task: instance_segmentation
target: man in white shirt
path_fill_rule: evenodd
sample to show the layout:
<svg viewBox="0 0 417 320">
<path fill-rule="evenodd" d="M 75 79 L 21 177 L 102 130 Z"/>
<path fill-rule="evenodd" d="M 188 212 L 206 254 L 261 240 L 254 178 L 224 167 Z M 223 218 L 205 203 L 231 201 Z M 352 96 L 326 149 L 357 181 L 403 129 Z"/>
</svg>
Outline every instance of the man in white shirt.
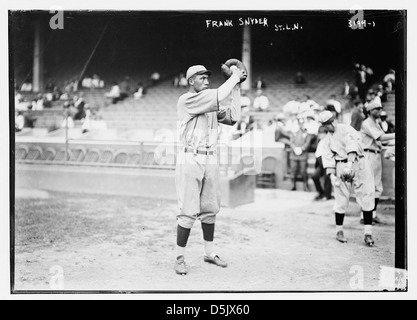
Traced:
<svg viewBox="0 0 417 320">
<path fill-rule="evenodd" d="M 269 107 L 269 99 L 264 95 L 262 90 L 257 90 L 256 95 L 257 93 L 257 97 L 254 100 L 253 106 L 256 112 L 257 111 L 266 111 Z"/>
</svg>

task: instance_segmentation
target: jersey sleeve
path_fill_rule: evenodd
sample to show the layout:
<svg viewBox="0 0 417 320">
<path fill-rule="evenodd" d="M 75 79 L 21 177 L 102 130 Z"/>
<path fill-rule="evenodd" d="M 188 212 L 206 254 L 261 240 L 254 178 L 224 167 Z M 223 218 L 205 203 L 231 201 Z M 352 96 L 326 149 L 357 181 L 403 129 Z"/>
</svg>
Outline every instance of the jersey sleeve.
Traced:
<svg viewBox="0 0 417 320">
<path fill-rule="evenodd" d="M 379 127 L 373 126 L 369 121 L 365 121 L 362 123 L 361 132 L 371 137 L 375 140 L 379 139 L 384 133 L 383 130 L 378 128 Z"/>
<path fill-rule="evenodd" d="M 241 117 L 241 104 L 240 89 L 237 87 L 232 90 L 231 97 L 231 104 L 224 109 L 221 109 L 217 114 L 218 122 L 227 125 L 234 125 Z"/>
<path fill-rule="evenodd" d="M 219 109 L 218 93 L 217 89 L 207 89 L 197 93 L 191 94 L 186 97 L 184 102 L 184 106 L 187 113 L 191 115 L 197 115 L 215 111 L 218 111 Z"/>
<path fill-rule="evenodd" d="M 334 154 L 331 149 L 330 146 L 330 141 L 329 136 L 327 136 L 321 140 L 321 146 L 320 152 L 322 157 L 323 167 L 327 169 L 332 169 L 336 168 L 336 164 Z"/>
</svg>

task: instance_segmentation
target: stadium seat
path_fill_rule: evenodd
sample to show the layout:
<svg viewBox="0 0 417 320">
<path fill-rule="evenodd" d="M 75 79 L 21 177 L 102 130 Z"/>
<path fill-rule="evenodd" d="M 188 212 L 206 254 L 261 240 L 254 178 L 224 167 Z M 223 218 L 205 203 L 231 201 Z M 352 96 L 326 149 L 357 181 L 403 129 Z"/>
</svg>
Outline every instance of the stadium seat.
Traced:
<svg viewBox="0 0 417 320">
<path fill-rule="evenodd" d="M 42 148 L 38 146 L 32 146 L 29 151 L 27 155 L 26 156 L 25 160 L 38 160 L 42 158 L 43 157 Z"/>
<path fill-rule="evenodd" d="M 25 159 L 27 155 L 29 150 L 27 146 L 20 145 L 16 148 L 15 153 L 15 160 L 23 160 Z"/>
<path fill-rule="evenodd" d="M 97 149 L 91 149 L 90 151 L 89 149 L 83 161 L 85 163 L 94 163 L 98 162 L 98 161 L 100 157 L 100 151 Z"/>
<path fill-rule="evenodd" d="M 126 152 L 124 151 L 120 151 L 115 154 L 113 162 L 119 164 L 125 164 L 127 162 L 128 156 Z"/>
<path fill-rule="evenodd" d="M 85 156 L 86 152 L 85 148 L 77 147 L 78 148 L 71 149 L 71 154 L 70 161 L 73 162 L 82 162 Z"/>
<path fill-rule="evenodd" d="M 54 162 L 62 162 L 67 160 L 68 161 L 71 157 L 72 151 L 68 149 L 67 151 L 66 151 L 65 147 L 64 149 L 60 149 L 56 154 L 55 159 L 54 157 Z M 67 152 L 67 157 L 66 155 Z"/>
<path fill-rule="evenodd" d="M 53 148 L 48 148 L 44 151 L 43 156 L 44 154 L 43 160 L 48 161 L 53 161 L 55 157 L 56 153 L 56 150 Z"/>
<path fill-rule="evenodd" d="M 133 154 L 129 154 L 127 159 L 126 164 L 135 165 L 141 164 L 141 154 L 139 153 L 131 153 Z"/>
<path fill-rule="evenodd" d="M 155 165 L 157 164 L 155 160 L 155 153 L 153 152 L 149 152 L 145 153 L 143 160 L 143 164 L 146 165 Z"/>
<path fill-rule="evenodd" d="M 101 163 L 111 163 L 113 159 L 113 151 L 111 150 L 106 150 L 102 151 L 99 161 Z"/>
</svg>

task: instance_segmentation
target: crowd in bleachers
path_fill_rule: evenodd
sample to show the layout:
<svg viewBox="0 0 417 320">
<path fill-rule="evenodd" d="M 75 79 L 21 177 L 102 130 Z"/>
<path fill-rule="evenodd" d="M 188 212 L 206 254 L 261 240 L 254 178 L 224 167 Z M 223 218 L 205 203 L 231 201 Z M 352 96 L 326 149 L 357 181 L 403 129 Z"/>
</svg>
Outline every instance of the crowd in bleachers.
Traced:
<svg viewBox="0 0 417 320">
<path fill-rule="evenodd" d="M 374 101 L 386 102 L 388 94 L 394 91 L 395 77 L 395 71 L 391 69 L 381 81 L 376 81 L 372 69 L 364 65 L 354 64 L 355 79 L 350 86 L 347 81 L 342 86 L 340 98 L 334 93 L 326 101 L 316 102 L 306 93 L 302 98 L 296 96 L 281 107 L 282 112 L 277 114 L 266 123 L 262 123 L 254 118 L 254 112 L 266 111 L 267 107 L 261 108 L 268 105 L 268 99 L 261 88 L 266 88 L 265 83 L 263 87 L 259 77 L 254 87 L 257 95 L 252 103 L 246 91 L 242 92 L 242 118 L 235 126 L 232 132 L 233 139 L 237 139 L 256 128 L 260 130 L 272 128 L 275 132 L 275 141 L 283 143 L 288 151 L 288 157 L 287 161 L 288 173 L 293 182 L 292 190 L 296 190 L 296 181 L 301 180 L 304 184 L 304 190 L 308 190 L 307 164 L 309 159 L 309 154 L 314 154 L 321 136 L 325 134 L 318 122 L 318 116 L 321 111 L 328 110 L 334 113 L 337 122 L 349 124 L 360 132 L 362 123 L 367 118 L 366 105 Z M 320 159 L 316 159 L 314 172 L 311 176 L 315 184 L 318 194 L 317 199 L 332 199 L 328 191 L 330 185 L 327 178 L 323 188 L 320 180 L 324 172 Z M 387 112 L 381 111 L 380 127 L 387 133 L 395 132 L 395 125 L 388 117 Z M 300 80 L 302 74 L 297 72 L 296 79 Z M 260 97 L 262 97 L 263 101 L 259 102 Z M 305 77 L 302 83 L 306 82 Z"/>
<path fill-rule="evenodd" d="M 86 89 L 103 88 L 105 83 L 96 73 L 92 78 L 85 76 L 80 83 L 74 79 L 68 80 L 63 84 L 62 89 L 50 80 L 46 84 L 44 90 L 38 93 L 32 92 L 33 88 L 31 83 L 27 81 L 21 86 L 20 90 L 15 90 L 15 131 L 20 132 L 25 128 L 35 128 L 38 118 L 44 116 L 35 112 L 37 111 L 50 111 L 56 113 L 61 120 L 49 125 L 48 130 L 52 131 L 63 127 L 74 128 L 77 120 L 86 132 L 92 127 L 98 127 L 94 125 L 96 121 L 103 122 L 99 113 L 102 106 L 97 106 L 91 107 L 86 101 L 82 90 Z"/>
<path fill-rule="evenodd" d="M 377 98 L 383 102 L 387 101 L 387 96 L 395 90 L 395 71 L 391 70 L 378 82 L 371 68 L 360 64 L 355 64 L 353 70 L 355 76 L 352 81 L 344 81 L 340 83 L 340 91 L 330 94 L 326 100 L 314 101 L 314 93 L 307 85 L 307 79 L 301 72 L 297 72 L 293 80 L 294 85 L 298 86 L 290 100 L 279 106 L 274 105 L 274 100 L 270 99 L 269 95 L 275 89 L 261 75 L 255 79 L 249 91 L 242 91 L 242 117 L 231 130 L 231 139 L 237 139 L 254 129 L 263 130 L 272 130 L 275 134 L 275 141 L 283 143 L 288 152 L 287 165 L 288 169 L 287 176 L 293 183 L 293 190 L 296 190 L 296 181 L 302 180 L 305 190 L 309 190 L 308 179 L 312 177 L 318 193 L 317 199 L 330 199 L 329 184 L 327 180 L 322 184 L 323 169 L 319 159 L 315 159 L 314 154 L 320 138 L 324 134 L 318 122 L 318 116 L 321 111 L 328 110 L 334 113 L 337 121 L 349 124 L 359 131 L 363 120 L 367 117 L 366 105 Z M 35 95 L 26 90 L 31 89 L 31 83 L 26 83 L 16 94 L 15 98 L 16 108 L 16 131 L 20 131 L 25 127 L 34 127 L 36 123 L 36 115 L 31 111 L 44 110 L 56 104 L 61 105 L 62 116 L 60 126 L 74 128 L 78 122 L 83 132 L 106 129 L 107 125 L 100 113 L 102 106 L 90 106 L 80 89 L 92 89 L 99 88 L 103 89 L 105 83 L 96 74 L 91 77 L 87 76 L 79 83 L 74 80 L 67 81 L 61 89 L 52 82 L 48 82 L 43 92 Z M 108 92 L 102 94 L 113 103 L 117 103 L 127 98 L 142 99 L 150 85 L 157 85 L 161 80 L 160 74 L 156 72 L 149 77 L 149 82 L 145 85 L 141 82 L 137 83 L 128 76 L 124 77 L 122 81 L 113 83 Z M 395 127 L 388 114 L 383 112 L 381 116 L 381 126 L 387 133 L 395 131 Z M 172 77 L 174 87 L 183 88 L 187 87 L 184 74 Z M 307 174 L 308 166 L 311 162 L 312 156 L 315 160 L 314 172 Z M 265 121 L 258 120 L 257 114 L 262 114 L 268 117 L 271 113 L 275 113 Z"/>
</svg>

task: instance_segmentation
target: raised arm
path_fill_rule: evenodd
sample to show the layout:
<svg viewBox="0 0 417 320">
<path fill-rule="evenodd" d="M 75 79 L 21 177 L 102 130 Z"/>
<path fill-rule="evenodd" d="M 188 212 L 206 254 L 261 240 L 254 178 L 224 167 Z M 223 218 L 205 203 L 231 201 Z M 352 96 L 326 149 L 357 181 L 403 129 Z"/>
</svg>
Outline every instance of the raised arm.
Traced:
<svg viewBox="0 0 417 320">
<path fill-rule="evenodd" d="M 232 72 L 232 76 L 228 77 L 230 78 L 218 88 L 218 98 L 219 102 L 220 102 L 227 98 L 232 91 L 235 86 L 240 82 L 242 77 L 243 77 L 243 71 L 237 68 L 231 68 Z"/>
<path fill-rule="evenodd" d="M 234 125 L 241 117 L 241 104 L 240 87 L 239 85 L 235 85 L 235 86 L 232 90 L 231 96 L 231 100 L 230 105 L 220 109 L 217 114 L 218 122 L 223 124 L 230 125 Z"/>
</svg>

